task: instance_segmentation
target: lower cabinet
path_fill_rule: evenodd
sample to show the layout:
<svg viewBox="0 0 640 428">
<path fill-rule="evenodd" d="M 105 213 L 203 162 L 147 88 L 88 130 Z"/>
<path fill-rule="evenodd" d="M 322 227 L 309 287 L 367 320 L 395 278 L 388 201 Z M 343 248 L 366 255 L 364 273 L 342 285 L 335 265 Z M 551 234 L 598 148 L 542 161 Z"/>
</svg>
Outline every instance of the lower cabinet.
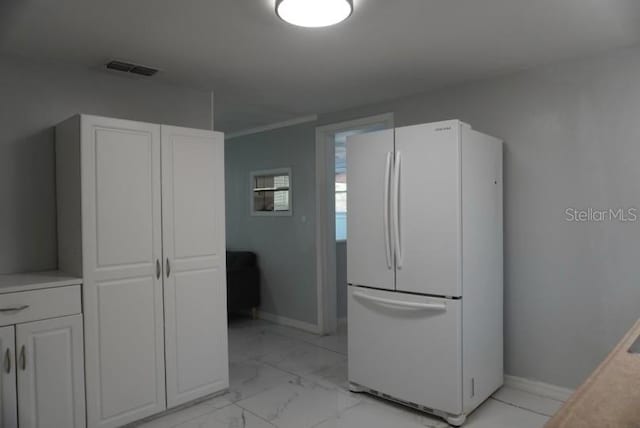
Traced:
<svg viewBox="0 0 640 428">
<path fill-rule="evenodd" d="M 17 405 L 15 355 L 15 330 L 13 326 L 0 327 L 0 353 L 2 360 L 2 368 L 0 374 L 0 427 L 5 428 L 15 428 L 17 425 Z"/>
<path fill-rule="evenodd" d="M 19 424 L 20 428 L 57 428 L 61 427 L 80 428 L 85 427 L 83 344 L 82 314 L 26 323 L 0 328 L 0 347 L 2 351 L 2 391 L 1 396 L 2 428 L 14 428 Z"/>
</svg>

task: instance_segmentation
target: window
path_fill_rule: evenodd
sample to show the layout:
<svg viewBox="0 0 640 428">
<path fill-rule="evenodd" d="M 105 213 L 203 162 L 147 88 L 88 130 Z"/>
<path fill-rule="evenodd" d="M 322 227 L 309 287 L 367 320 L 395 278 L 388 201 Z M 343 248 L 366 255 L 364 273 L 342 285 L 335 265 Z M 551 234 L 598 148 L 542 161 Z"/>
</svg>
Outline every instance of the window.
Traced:
<svg viewBox="0 0 640 428">
<path fill-rule="evenodd" d="M 251 215 L 263 216 L 291 215 L 291 170 L 288 168 L 281 168 L 272 170 L 252 172 L 250 180 L 251 186 Z"/>
<path fill-rule="evenodd" d="M 346 169 L 346 140 L 347 136 L 336 132 L 335 137 L 335 213 L 336 241 L 346 240 L 347 226 L 347 192 Z"/>
</svg>

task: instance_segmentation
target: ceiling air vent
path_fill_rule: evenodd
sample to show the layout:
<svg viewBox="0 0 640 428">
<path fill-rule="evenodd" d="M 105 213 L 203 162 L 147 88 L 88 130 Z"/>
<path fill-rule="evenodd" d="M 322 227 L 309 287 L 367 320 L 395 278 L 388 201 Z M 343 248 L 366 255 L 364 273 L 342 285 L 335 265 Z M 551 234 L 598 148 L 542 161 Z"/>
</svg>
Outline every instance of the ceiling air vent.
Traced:
<svg viewBox="0 0 640 428">
<path fill-rule="evenodd" d="M 146 76 L 152 76 L 158 72 L 158 70 L 153 68 L 142 66 L 135 66 L 134 68 L 129 71 L 132 73 L 141 75 Z"/>
<path fill-rule="evenodd" d="M 149 77 L 155 75 L 158 71 L 158 69 L 126 62 L 117 60 L 112 60 L 106 64 L 106 68 L 112 70 L 140 75 Z"/>
</svg>

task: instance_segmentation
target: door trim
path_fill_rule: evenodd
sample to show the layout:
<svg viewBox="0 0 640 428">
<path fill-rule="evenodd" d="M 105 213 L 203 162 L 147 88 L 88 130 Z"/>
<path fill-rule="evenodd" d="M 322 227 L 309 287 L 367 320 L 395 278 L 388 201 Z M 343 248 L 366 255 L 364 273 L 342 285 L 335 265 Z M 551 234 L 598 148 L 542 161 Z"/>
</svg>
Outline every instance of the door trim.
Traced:
<svg viewBox="0 0 640 428">
<path fill-rule="evenodd" d="M 316 166 L 316 278 L 317 300 L 317 330 L 322 334 L 329 334 L 337 329 L 337 307 L 336 302 L 337 296 L 336 271 L 335 208 L 333 177 L 335 173 L 335 150 L 333 137 L 335 133 L 382 123 L 386 124 L 386 129 L 394 129 L 394 113 L 390 112 L 322 126 L 316 127 L 316 142 L 315 146 Z"/>
</svg>

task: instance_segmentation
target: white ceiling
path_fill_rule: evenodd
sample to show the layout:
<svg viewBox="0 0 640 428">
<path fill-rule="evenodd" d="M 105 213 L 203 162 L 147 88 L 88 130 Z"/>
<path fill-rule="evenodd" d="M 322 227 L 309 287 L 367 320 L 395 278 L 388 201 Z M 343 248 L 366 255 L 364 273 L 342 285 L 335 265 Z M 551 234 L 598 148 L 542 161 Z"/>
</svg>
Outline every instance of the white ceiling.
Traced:
<svg viewBox="0 0 640 428">
<path fill-rule="evenodd" d="M 0 53 L 67 62 L 87 67 L 98 67 L 110 58 L 124 59 L 163 69 L 154 79 L 214 90 L 216 97 L 216 129 L 234 131 L 314 113 L 322 113 L 424 91 L 438 86 L 493 75 L 566 58 L 578 57 L 617 47 L 633 45 L 640 42 L 640 0 L 355 0 L 355 13 L 340 25 L 323 29 L 304 29 L 282 23 L 273 12 L 274 0 L 3 0 L 0 4 Z"/>
</svg>

